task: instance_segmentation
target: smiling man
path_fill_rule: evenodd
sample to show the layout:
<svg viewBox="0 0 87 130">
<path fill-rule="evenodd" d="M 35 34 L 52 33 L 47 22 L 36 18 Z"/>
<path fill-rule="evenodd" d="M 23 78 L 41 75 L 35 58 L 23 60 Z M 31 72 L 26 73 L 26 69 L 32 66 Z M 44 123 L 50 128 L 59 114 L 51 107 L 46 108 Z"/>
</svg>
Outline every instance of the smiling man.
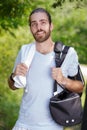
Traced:
<svg viewBox="0 0 87 130">
<path fill-rule="evenodd" d="M 63 126 L 61 126 L 55 122 L 51 116 L 49 107 L 49 103 L 51 96 L 52 98 L 54 80 L 55 80 L 60 84 L 65 86 L 68 90 L 73 91 L 78 93 L 82 92 L 83 88 L 83 85 L 81 81 L 75 81 L 68 78 L 68 76 L 73 76 L 77 74 L 78 70 L 78 57 L 76 51 L 71 46 L 70 48 L 67 55 L 63 65 L 62 64 L 61 68 L 57 68 L 56 69 L 55 64 L 54 42 L 51 37 L 51 33 L 53 29 L 53 25 L 52 23 L 50 14 L 44 9 L 42 8 L 38 8 L 34 10 L 30 13 L 29 19 L 29 23 L 30 29 L 35 40 L 35 42 L 31 44 L 23 45 L 16 59 L 13 71 L 8 81 L 9 87 L 14 90 L 18 89 L 15 85 L 14 77 L 19 75 L 21 76 L 25 76 L 26 78 L 26 85 L 24 89 L 27 88 L 27 93 L 25 90 L 24 92 L 20 108 L 19 116 L 17 121 L 13 129 L 11 130 L 63 130 Z M 25 58 L 28 56 L 28 51 L 33 44 L 34 44 L 36 48 L 34 56 L 30 67 L 28 68 L 26 64 L 23 62 L 21 62 L 21 58 L 25 59 L 23 58 L 25 54 Z M 62 91 L 58 85 L 58 92 Z M 22 85 L 21 88 L 23 87 Z"/>
</svg>

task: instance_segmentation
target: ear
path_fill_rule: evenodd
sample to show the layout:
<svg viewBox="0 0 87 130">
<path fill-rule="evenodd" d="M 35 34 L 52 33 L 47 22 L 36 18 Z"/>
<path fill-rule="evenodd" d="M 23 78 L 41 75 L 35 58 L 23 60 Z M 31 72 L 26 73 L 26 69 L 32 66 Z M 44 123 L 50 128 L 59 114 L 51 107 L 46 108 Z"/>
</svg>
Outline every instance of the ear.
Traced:
<svg viewBox="0 0 87 130">
<path fill-rule="evenodd" d="M 51 32 L 53 29 L 53 23 L 51 23 L 50 28 Z"/>
</svg>

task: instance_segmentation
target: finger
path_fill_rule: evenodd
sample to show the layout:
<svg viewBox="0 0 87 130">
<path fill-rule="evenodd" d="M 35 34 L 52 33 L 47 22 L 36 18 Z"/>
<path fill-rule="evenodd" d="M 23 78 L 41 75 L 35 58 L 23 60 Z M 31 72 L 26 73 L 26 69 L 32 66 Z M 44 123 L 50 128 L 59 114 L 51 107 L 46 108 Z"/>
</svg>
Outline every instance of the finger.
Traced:
<svg viewBox="0 0 87 130">
<path fill-rule="evenodd" d="M 52 77 L 55 81 L 56 79 L 56 73 L 52 72 Z"/>
<path fill-rule="evenodd" d="M 26 75 L 26 74 L 28 70 L 28 69 L 25 64 L 18 64 L 15 71 L 15 75 L 24 75 L 22 76 Z"/>
<path fill-rule="evenodd" d="M 27 65 L 23 63 L 19 64 L 22 65 L 20 66 L 26 69 L 28 69 Z"/>
</svg>

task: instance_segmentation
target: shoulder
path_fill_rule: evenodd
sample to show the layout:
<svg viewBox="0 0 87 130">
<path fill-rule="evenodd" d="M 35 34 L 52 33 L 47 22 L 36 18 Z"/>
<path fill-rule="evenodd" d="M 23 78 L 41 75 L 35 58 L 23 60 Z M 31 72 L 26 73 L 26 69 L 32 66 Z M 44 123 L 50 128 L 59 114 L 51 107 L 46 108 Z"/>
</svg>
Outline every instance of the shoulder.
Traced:
<svg viewBox="0 0 87 130">
<path fill-rule="evenodd" d="M 20 50 L 21 54 L 23 54 L 23 55 L 28 53 L 32 45 L 34 45 L 34 43 L 30 43 L 28 44 L 22 45 L 21 49 Z"/>
<path fill-rule="evenodd" d="M 26 50 L 30 49 L 30 47 L 35 43 L 27 43 L 29 44 L 22 45 L 21 49 L 22 51 L 26 51 Z"/>
<path fill-rule="evenodd" d="M 68 53 L 72 55 L 73 54 L 77 54 L 76 49 L 75 51 L 74 47 L 69 47 Z"/>
<path fill-rule="evenodd" d="M 78 64 L 79 64 L 78 60 L 78 56 L 76 50 L 72 47 L 70 47 L 67 54 L 65 59 L 63 63 L 63 68 L 64 66 L 67 70 L 67 72 L 69 76 L 73 76 L 77 74 L 78 68 Z"/>
<path fill-rule="evenodd" d="M 73 47 L 69 47 L 69 49 L 63 63 L 64 67 L 65 65 L 69 67 L 68 68 L 72 66 L 72 68 L 75 64 L 77 67 L 78 63 L 78 56 L 76 51 Z"/>
<path fill-rule="evenodd" d="M 76 50 L 75 51 L 74 47 L 69 47 L 68 53 L 67 53 L 66 57 L 72 59 L 72 58 L 77 59 L 78 59 L 78 56 Z"/>
</svg>

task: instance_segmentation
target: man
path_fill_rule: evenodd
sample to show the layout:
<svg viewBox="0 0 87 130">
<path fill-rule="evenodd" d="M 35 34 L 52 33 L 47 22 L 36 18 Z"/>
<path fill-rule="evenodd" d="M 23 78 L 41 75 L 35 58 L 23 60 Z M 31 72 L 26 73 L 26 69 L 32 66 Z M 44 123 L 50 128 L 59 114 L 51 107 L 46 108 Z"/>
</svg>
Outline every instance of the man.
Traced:
<svg viewBox="0 0 87 130">
<path fill-rule="evenodd" d="M 25 63 L 21 63 L 22 52 L 25 52 L 27 57 L 28 52 L 26 52 L 27 48 L 30 48 L 31 44 L 24 45 L 20 51 L 17 57 L 13 71 L 12 75 L 10 77 L 8 82 L 11 89 L 15 90 L 18 88 L 14 85 L 14 81 L 13 79 L 14 77 L 19 75 L 24 76 L 26 76 L 27 85 L 26 83 L 27 93 L 25 90 L 23 96 L 19 114 L 19 117 L 13 129 L 14 130 L 63 130 L 63 126 L 58 125 L 52 118 L 50 113 L 49 106 L 49 101 L 52 96 L 53 90 L 53 84 L 55 79 L 57 82 L 65 87 L 71 91 L 74 91 L 78 93 L 82 92 L 83 88 L 83 86 L 82 82 L 78 81 L 70 80 L 67 76 L 75 76 L 78 70 L 78 59 L 77 55 L 75 51 L 72 47 L 70 48 L 65 60 L 62 65 L 61 68 L 56 68 L 55 65 L 55 60 L 54 55 L 55 57 L 54 50 L 54 42 L 53 42 L 51 37 L 51 33 L 53 29 L 53 25 L 52 23 L 50 14 L 44 9 L 42 8 L 38 8 L 31 12 L 31 13 L 29 17 L 29 21 L 30 29 L 35 40 L 36 41 L 32 44 L 35 44 L 36 48 L 36 50 L 31 64 L 29 68 L 29 70 Z M 62 91 L 58 85 L 58 92 Z"/>
</svg>

